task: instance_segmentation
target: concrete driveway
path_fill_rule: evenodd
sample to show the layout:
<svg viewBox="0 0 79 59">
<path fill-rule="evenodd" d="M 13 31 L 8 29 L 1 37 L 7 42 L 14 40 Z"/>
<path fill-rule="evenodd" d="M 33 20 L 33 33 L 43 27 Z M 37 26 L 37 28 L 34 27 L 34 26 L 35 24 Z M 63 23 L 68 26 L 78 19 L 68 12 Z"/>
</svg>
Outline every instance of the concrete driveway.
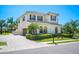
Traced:
<svg viewBox="0 0 79 59">
<path fill-rule="evenodd" d="M 4 46 L 0 47 L 1 48 L 2 48 L 0 51 L 1 52 L 12 51 L 25 49 L 29 49 L 41 47 L 48 46 L 48 44 L 42 43 L 38 43 L 27 39 L 23 36 L 10 34 L 11 35 L 0 35 L 0 41 L 4 41 L 7 42 L 7 46 Z"/>
</svg>

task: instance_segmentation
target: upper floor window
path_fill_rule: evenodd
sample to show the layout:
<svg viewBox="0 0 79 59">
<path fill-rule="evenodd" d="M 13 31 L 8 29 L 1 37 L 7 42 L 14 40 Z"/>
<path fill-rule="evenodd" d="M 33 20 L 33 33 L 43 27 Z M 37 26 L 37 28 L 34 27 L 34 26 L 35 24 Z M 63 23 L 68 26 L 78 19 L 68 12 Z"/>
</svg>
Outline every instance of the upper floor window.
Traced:
<svg viewBox="0 0 79 59">
<path fill-rule="evenodd" d="M 25 21 L 25 15 L 23 18 L 23 21 Z"/>
<path fill-rule="evenodd" d="M 51 20 L 54 21 L 56 21 L 56 16 L 51 16 Z"/>
<path fill-rule="evenodd" d="M 34 15 L 30 15 L 30 20 L 36 20 L 36 16 Z"/>
<path fill-rule="evenodd" d="M 43 16 L 37 16 L 37 20 L 39 21 L 43 21 Z"/>
</svg>

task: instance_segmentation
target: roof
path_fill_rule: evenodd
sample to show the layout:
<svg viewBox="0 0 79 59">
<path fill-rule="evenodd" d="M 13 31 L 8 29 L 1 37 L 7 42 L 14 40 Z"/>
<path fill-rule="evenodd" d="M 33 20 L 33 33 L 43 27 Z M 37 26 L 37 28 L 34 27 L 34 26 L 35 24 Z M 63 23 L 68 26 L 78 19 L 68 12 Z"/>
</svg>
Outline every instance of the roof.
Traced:
<svg viewBox="0 0 79 59">
<path fill-rule="evenodd" d="M 18 21 L 21 16 L 22 18 L 25 14 L 30 13 L 34 13 L 46 15 L 53 15 L 58 16 L 58 14 L 56 13 L 51 12 L 45 13 L 33 11 L 26 11 L 24 14 L 19 17 L 18 17 L 16 21 Z"/>
</svg>

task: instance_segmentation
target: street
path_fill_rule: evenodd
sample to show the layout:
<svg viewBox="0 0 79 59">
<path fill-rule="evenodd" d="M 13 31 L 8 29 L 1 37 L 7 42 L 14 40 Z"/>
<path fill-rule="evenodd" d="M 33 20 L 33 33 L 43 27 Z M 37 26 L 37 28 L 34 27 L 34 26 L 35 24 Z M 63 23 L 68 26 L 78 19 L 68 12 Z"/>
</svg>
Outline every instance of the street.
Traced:
<svg viewBox="0 0 79 59">
<path fill-rule="evenodd" d="M 52 46 L 42 47 L 40 48 L 28 49 L 21 50 L 9 52 L 1 52 L 1 54 L 78 54 L 79 52 L 79 43 L 68 43 L 70 44 L 65 44 Z"/>
</svg>

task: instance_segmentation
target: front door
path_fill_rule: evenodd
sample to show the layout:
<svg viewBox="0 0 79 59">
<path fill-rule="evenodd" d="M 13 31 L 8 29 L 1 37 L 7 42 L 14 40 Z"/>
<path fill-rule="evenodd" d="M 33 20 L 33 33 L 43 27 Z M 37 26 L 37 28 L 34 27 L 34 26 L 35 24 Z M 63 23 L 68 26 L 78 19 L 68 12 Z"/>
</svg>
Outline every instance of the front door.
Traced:
<svg viewBox="0 0 79 59">
<path fill-rule="evenodd" d="M 23 35 L 26 35 L 27 31 L 27 29 L 25 27 L 23 30 Z"/>
<path fill-rule="evenodd" d="M 55 34 L 58 34 L 58 28 L 56 26 L 55 30 Z"/>
</svg>

